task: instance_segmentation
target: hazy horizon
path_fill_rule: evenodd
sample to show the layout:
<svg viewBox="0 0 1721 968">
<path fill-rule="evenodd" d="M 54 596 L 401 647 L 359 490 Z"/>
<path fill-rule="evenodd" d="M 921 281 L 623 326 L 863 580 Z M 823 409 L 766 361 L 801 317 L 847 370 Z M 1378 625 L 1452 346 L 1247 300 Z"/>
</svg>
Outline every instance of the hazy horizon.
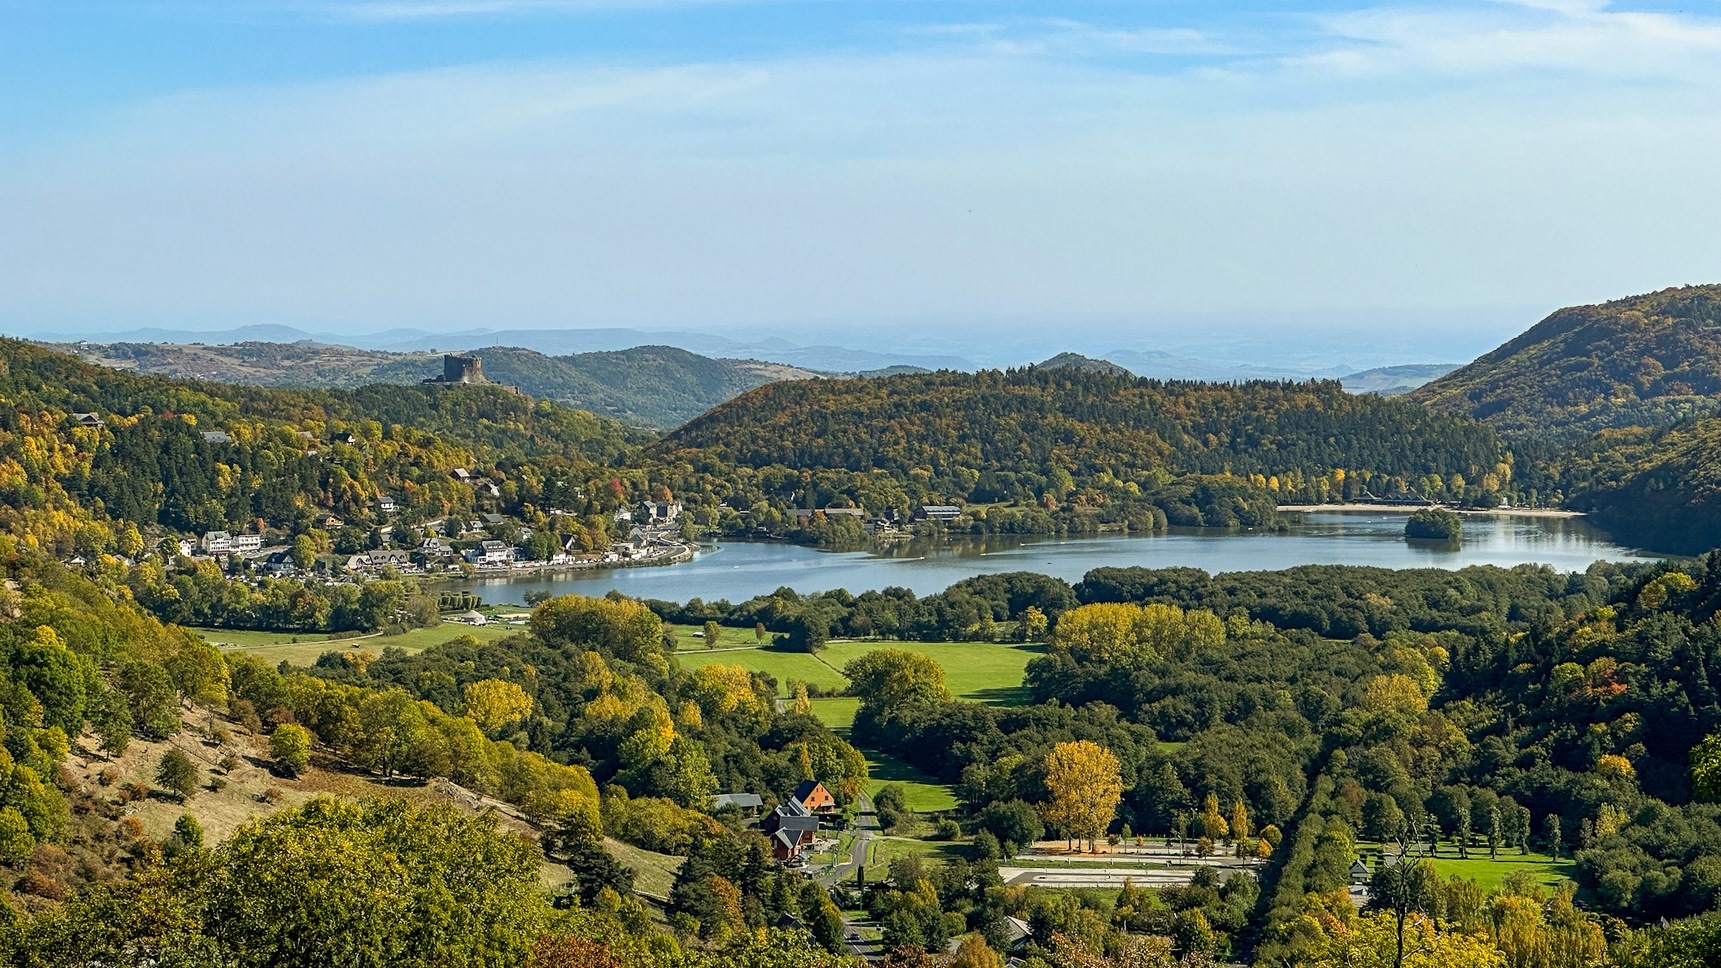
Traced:
<svg viewBox="0 0 1721 968">
<path fill-rule="evenodd" d="M 435 333 L 614 327 L 962 356 L 987 366 L 1059 352 L 1162 351 L 1262 364 L 1310 353 L 1339 365 L 1466 361 L 1561 307 L 1721 278 L 1720 200 L 1694 192 L 1721 164 L 1721 9 L 1591 0 L 1164 2 L 544 0 L 151 0 L 121 5 L 73 1 L 0 7 L 0 332 L 67 338 L 153 327 L 204 332 L 265 323 L 354 336 L 406 327 Z"/>
</svg>

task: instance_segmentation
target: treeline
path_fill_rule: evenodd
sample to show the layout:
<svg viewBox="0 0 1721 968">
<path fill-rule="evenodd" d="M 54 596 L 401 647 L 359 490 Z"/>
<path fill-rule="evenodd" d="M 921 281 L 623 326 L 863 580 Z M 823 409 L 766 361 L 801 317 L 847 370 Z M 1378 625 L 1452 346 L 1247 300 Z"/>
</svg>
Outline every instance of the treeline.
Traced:
<svg viewBox="0 0 1721 968">
<path fill-rule="evenodd" d="M 664 620 L 697 626 L 709 621 L 746 630 L 761 627 L 791 649 L 818 648 L 831 637 L 919 640 L 1038 641 L 1059 614 L 1078 605 L 1114 602 L 1171 604 L 1266 622 L 1283 631 L 1305 630 L 1327 639 L 1348 639 L 1366 633 L 1379 637 L 1395 631 L 1455 631 L 1471 637 L 1525 629 L 1535 622 L 1555 623 L 1612 600 L 1649 566 L 1596 563 L 1583 573 L 1564 573 L 1541 565 L 1477 566 L 1454 571 L 1315 565 L 1270 572 L 1209 573 L 1195 568 L 1098 568 L 1073 586 L 1057 578 L 1026 572 L 981 576 L 957 582 L 945 591 L 921 597 L 902 587 L 855 594 L 840 590 L 805 595 L 787 587 L 737 604 L 724 601 L 646 602 Z"/>
<path fill-rule="evenodd" d="M 164 621 L 184 626 L 310 632 L 370 632 L 388 628 L 430 627 L 440 623 L 437 597 L 415 584 L 396 579 L 382 579 L 355 584 L 295 578 L 262 578 L 253 584 L 230 580 L 212 561 L 188 562 L 184 568 L 167 569 L 153 556 L 115 578 L 129 589 L 135 600 Z"/>
<path fill-rule="evenodd" d="M 1326 501 L 1417 488 L 1432 497 L 1489 502 L 1520 496 L 1513 478 L 1513 457 L 1492 433 L 1476 424 L 1380 397 L 1348 395 L 1335 383 L 1170 383 L 1065 367 L 967 373 L 946 372 L 865 380 L 802 381 L 762 386 L 690 423 L 651 449 L 670 486 L 686 498 L 708 495 L 739 512 L 761 506 L 812 508 L 853 503 L 874 511 L 925 504 L 1013 504 L 1030 507 L 1098 509 L 1132 502 L 1188 475 L 1235 477 L 1279 502 Z"/>
</svg>

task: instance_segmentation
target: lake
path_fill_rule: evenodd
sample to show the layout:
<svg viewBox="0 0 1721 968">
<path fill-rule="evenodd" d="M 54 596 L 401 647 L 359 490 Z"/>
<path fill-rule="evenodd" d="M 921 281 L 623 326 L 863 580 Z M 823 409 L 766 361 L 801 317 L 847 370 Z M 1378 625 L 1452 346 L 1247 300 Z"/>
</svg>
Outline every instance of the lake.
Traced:
<svg viewBox="0 0 1721 968">
<path fill-rule="evenodd" d="M 1663 556 L 1621 547 L 1579 518 L 1466 515 L 1459 549 L 1408 542 L 1402 536 L 1406 514 L 1382 512 L 1307 512 L 1288 516 L 1290 527 L 1282 532 L 1225 532 L 1187 528 L 1150 536 L 956 538 L 944 541 L 906 541 L 870 551 L 835 552 L 778 543 L 726 542 L 678 565 L 476 580 L 457 584 L 496 604 L 523 604 L 528 591 L 599 596 L 613 590 L 635 597 L 685 601 L 692 598 L 738 602 L 786 586 L 803 593 L 843 588 L 855 593 L 899 585 L 922 595 L 938 592 L 963 579 L 989 573 L 1032 571 L 1076 582 L 1090 569 L 1106 566 L 1197 567 L 1212 573 L 1279 569 L 1308 564 L 1348 564 L 1397 568 L 1545 564 L 1567 571 L 1582 570 L 1595 561 L 1655 560 Z"/>
</svg>

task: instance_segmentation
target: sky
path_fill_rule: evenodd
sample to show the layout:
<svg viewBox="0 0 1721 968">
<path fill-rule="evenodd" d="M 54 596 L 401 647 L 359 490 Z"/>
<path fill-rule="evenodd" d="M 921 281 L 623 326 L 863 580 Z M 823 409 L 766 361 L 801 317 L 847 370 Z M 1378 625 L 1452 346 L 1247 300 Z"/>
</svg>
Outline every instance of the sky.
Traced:
<svg viewBox="0 0 1721 968">
<path fill-rule="evenodd" d="M 786 335 L 848 344 L 942 331 L 947 341 L 985 343 L 994 332 L 1176 329 L 1186 344 L 1213 318 L 1293 339 L 1339 319 L 1356 332 L 1401 325 L 1478 344 L 1515 333 L 1552 308 L 1721 278 L 1721 1 L 1663 4 L 1568 0 L 1401 2 L 1161 0 L 169 0 L 0 0 L 0 331 L 42 334 L 281 323 L 323 332 L 620 326 Z"/>
</svg>

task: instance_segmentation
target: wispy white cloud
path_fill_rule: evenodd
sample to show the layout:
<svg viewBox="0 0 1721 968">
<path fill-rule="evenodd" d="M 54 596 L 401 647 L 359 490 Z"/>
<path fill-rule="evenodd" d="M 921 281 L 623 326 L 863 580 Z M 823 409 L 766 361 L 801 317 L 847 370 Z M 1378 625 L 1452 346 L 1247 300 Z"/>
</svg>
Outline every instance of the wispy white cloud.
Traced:
<svg viewBox="0 0 1721 968">
<path fill-rule="evenodd" d="M 142 305 L 162 316 L 483 323 L 659 322 L 937 312 L 1126 312 L 1146 308 L 1567 302 L 1702 279 L 1721 263 L 1721 200 L 1700 190 L 1721 166 L 1721 69 L 1706 65 L 1716 26 L 1699 17 L 1629 13 L 1598 5 L 1477 4 L 1461 8 L 1397 6 L 1306 22 L 1295 42 L 1320 48 L 1288 61 L 1228 32 L 1116 30 L 1068 20 L 952 25 L 876 49 L 640 66 L 515 62 L 175 94 L 90 122 L 75 136 L 15 143 L 0 158 L 0 317 L 72 311 L 130 319 Z"/>
<path fill-rule="evenodd" d="M 1504 0 L 1492 7 L 1454 6 L 1386 6 L 1342 13 L 1320 19 L 1326 38 L 1323 49 L 1292 55 L 1283 60 L 1289 66 L 1353 76 L 1478 76 L 1525 70 L 1640 77 L 1718 74 L 1714 55 L 1721 53 L 1721 17 L 1614 10 L 1609 3 L 1580 0 Z"/>
<path fill-rule="evenodd" d="M 1074 57 L 1142 54 L 1197 57 L 1235 56 L 1243 52 L 1235 44 L 1205 30 L 1187 27 L 1109 27 L 1074 19 L 1057 17 L 1053 18 L 1021 18 L 1003 21 L 934 24 L 913 27 L 906 31 L 909 35 L 938 37 L 969 42 L 998 53 L 1026 55 Z"/>
</svg>

